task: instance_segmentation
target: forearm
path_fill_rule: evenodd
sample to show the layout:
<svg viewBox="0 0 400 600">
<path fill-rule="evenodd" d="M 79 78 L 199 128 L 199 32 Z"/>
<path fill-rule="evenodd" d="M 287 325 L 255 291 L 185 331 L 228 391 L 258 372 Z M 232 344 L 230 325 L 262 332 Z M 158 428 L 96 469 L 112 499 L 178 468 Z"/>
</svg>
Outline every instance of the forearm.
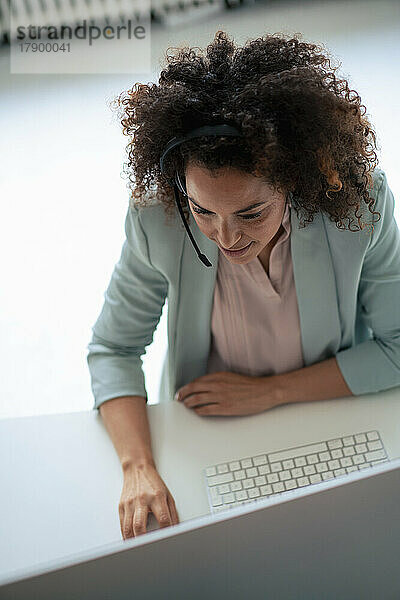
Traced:
<svg viewBox="0 0 400 600">
<path fill-rule="evenodd" d="M 145 398 L 141 396 L 127 396 L 110 399 L 102 403 L 99 408 L 100 413 L 120 460 L 122 468 L 125 471 L 134 466 L 138 466 L 146 464 L 150 464 L 154 465 L 154 461 L 152 453 L 150 432 Z"/>
<path fill-rule="evenodd" d="M 277 384 L 277 403 L 281 404 L 310 401 L 317 401 L 349 396 L 353 396 L 342 375 L 335 357 L 333 357 L 312 365 L 290 372 L 274 376 Z"/>
</svg>

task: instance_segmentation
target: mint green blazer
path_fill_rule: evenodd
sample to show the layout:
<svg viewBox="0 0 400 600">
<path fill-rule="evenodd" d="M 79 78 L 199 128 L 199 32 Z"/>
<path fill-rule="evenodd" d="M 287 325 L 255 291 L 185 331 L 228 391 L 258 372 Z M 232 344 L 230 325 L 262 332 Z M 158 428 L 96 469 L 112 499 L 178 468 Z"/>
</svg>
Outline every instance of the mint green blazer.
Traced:
<svg viewBox="0 0 400 600">
<path fill-rule="evenodd" d="M 126 240 L 104 296 L 103 307 L 93 327 L 87 357 L 95 408 L 108 399 L 128 395 L 147 395 L 141 357 L 152 340 L 166 299 L 168 310 L 168 348 L 162 370 L 159 401 L 172 400 L 176 390 L 185 384 L 206 373 L 211 339 L 211 315 L 218 262 L 218 246 L 201 232 L 191 214 L 189 222 L 194 238 L 214 266 L 206 268 L 198 258 L 177 212 L 167 224 L 162 203 L 154 203 L 147 207 L 136 208 L 129 206 L 125 221 Z M 400 385 L 400 233 L 394 215 L 394 199 L 384 172 L 377 168 L 373 174 L 374 185 L 371 194 L 376 200 L 375 209 L 381 213 L 381 219 L 374 223 L 374 232 L 367 229 L 356 232 L 339 230 L 321 210 L 306 227 L 300 228 L 295 209 L 291 209 L 291 252 L 300 319 L 302 349 L 305 367 L 335 356 L 346 383 L 354 395 L 376 392 Z M 372 215 L 364 204 L 363 221 L 371 223 Z"/>
</svg>

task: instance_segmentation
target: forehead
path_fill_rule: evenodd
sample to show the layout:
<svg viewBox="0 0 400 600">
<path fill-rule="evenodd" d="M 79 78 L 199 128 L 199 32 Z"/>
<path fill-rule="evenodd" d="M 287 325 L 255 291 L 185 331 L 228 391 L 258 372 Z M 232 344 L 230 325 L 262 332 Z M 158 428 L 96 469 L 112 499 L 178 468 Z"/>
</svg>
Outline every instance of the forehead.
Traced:
<svg viewBox="0 0 400 600">
<path fill-rule="evenodd" d="M 215 171 L 209 171 L 201 167 L 191 166 L 186 170 L 186 191 L 192 203 L 201 208 L 212 211 L 229 212 L 241 212 L 245 209 L 249 210 L 258 206 L 269 204 L 279 197 L 273 187 L 258 177 L 253 176 L 236 169 L 226 168 Z"/>
<path fill-rule="evenodd" d="M 185 170 L 186 184 L 196 188 L 201 187 L 207 189 L 216 187 L 221 188 L 225 188 L 230 190 L 251 188 L 255 186 L 259 186 L 268 187 L 268 184 L 259 177 L 256 177 L 251 174 L 232 167 L 222 167 L 218 169 L 210 170 L 198 165 L 189 164 Z"/>
<path fill-rule="evenodd" d="M 197 166 L 189 166 L 186 170 L 185 182 L 187 193 L 196 200 L 207 200 L 218 202 L 218 199 L 246 202 L 250 199 L 254 199 L 254 194 L 260 194 L 269 196 L 274 193 L 274 189 L 270 185 L 260 178 L 236 169 L 226 167 L 217 171 L 213 171 Z"/>
</svg>

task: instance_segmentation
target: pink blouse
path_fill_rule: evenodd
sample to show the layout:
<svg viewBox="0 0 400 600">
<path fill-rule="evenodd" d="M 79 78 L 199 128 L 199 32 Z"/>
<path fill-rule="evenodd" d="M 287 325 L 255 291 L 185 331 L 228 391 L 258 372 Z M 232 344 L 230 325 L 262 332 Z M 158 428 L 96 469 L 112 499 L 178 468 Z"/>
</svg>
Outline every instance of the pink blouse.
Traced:
<svg viewBox="0 0 400 600">
<path fill-rule="evenodd" d="M 284 373 L 304 367 L 301 344 L 300 325 L 290 248 L 290 234 L 291 230 L 290 215 L 291 205 L 289 197 L 282 220 L 283 231 L 272 250 L 269 259 L 269 277 L 266 273 L 258 257 L 245 264 L 233 264 L 220 250 L 216 283 L 214 291 L 211 325 L 211 346 L 208 360 L 207 373 L 223 370 L 254 376 L 260 376 Z"/>
</svg>

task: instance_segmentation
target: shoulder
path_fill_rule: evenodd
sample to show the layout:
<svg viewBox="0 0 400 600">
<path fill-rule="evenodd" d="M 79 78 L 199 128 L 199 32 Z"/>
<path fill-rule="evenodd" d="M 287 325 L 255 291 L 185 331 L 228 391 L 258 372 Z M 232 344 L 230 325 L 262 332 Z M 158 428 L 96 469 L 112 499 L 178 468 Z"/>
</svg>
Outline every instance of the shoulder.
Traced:
<svg viewBox="0 0 400 600">
<path fill-rule="evenodd" d="M 367 222 L 373 224 L 373 229 L 369 245 L 369 249 L 375 246 L 378 240 L 382 238 L 389 226 L 391 225 L 394 213 L 395 202 L 393 194 L 390 188 L 386 174 L 382 169 L 376 168 L 372 174 L 373 181 L 373 187 L 370 191 L 370 196 L 374 198 L 375 202 L 373 207 L 373 211 L 378 211 L 381 216 L 378 221 L 365 204 L 365 214 L 370 216 Z"/>
<path fill-rule="evenodd" d="M 361 216 L 361 221 L 366 224 L 363 230 L 359 230 L 339 229 L 334 222 L 330 220 L 328 214 L 322 213 L 323 221 L 329 236 L 335 239 L 347 239 L 349 244 L 356 244 L 369 248 L 374 245 L 384 229 L 390 221 L 394 210 L 394 198 L 389 186 L 385 172 L 381 168 L 376 168 L 371 172 L 372 182 L 372 187 L 368 188 L 369 195 L 374 201 L 372 209 L 375 212 L 379 212 L 381 218 L 373 214 L 363 199 L 361 202 L 360 210 Z M 357 221 L 353 221 L 352 226 L 357 225 Z"/>
<path fill-rule="evenodd" d="M 183 236 L 184 231 L 184 227 L 177 214 L 173 213 L 167 216 L 164 206 L 161 202 L 155 201 L 145 206 L 136 207 L 130 201 L 128 212 L 128 218 L 131 222 L 144 250 L 147 254 L 149 260 L 154 267 L 164 271 L 170 262 L 176 262 Z"/>
</svg>

